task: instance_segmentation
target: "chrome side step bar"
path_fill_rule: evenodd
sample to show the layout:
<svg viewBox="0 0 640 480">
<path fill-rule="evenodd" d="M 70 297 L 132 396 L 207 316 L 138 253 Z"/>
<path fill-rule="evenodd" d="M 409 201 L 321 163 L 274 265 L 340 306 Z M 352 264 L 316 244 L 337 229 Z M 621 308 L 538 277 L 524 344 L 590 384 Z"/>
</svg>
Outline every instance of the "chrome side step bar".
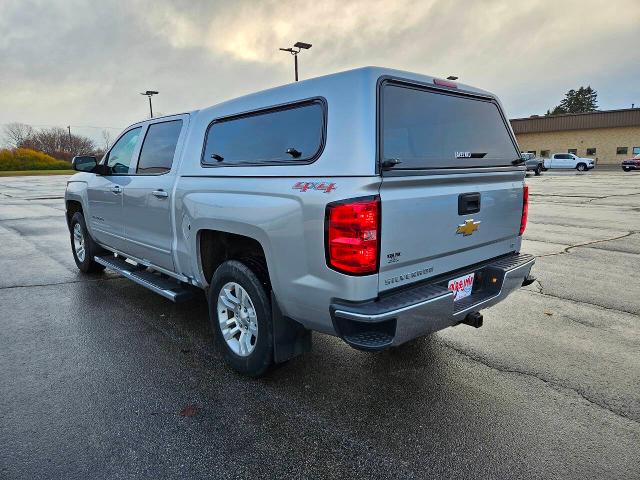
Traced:
<svg viewBox="0 0 640 480">
<path fill-rule="evenodd" d="M 161 275 L 152 271 L 140 270 L 138 267 L 127 262 L 123 259 L 112 255 L 94 256 L 96 262 L 132 281 L 176 303 L 186 301 L 192 298 L 194 294 L 192 290 L 187 288 L 182 284 L 174 279 L 161 276 Z"/>
</svg>

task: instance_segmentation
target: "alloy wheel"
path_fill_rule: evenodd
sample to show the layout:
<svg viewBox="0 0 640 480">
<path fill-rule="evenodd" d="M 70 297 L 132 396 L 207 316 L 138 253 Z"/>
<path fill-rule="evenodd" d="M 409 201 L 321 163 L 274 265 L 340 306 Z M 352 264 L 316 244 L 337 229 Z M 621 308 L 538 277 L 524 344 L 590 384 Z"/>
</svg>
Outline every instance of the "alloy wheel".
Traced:
<svg viewBox="0 0 640 480">
<path fill-rule="evenodd" d="M 84 262 L 86 254 L 85 241 L 82 229 L 80 223 L 75 223 L 73 230 L 73 239 L 74 249 L 77 257 L 80 262 Z"/>
<path fill-rule="evenodd" d="M 217 310 L 221 333 L 228 347 L 236 354 L 243 357 L 249 356 L 255 350 L 258 333 L 258 327 L 256 310 L 248 293 L 242 286 L 235 282 L 228 282 L 223 286 L 218 295 Z"/>
</svg>

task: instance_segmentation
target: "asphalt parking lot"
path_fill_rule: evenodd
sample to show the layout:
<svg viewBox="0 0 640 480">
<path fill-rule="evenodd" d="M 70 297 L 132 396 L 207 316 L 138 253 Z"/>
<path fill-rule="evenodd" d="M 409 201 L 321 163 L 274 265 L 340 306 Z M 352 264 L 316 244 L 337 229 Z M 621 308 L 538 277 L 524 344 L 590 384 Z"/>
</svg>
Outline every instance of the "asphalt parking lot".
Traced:
<svg viewBox="0 0 640 480">
<path fill-rule="evenodd" d="M 584 174 L 569 172 L 528 178 L 531 195 L 530 219 L 523 250 L 538 256 L 534 272 L 539 281 L 485 312 L 485 326 L 479 330 L 460 325 L 388 352 L 369 354 L 350 349 L 338 339 L 315 334 L 313 352 L 288 362 L 260 381 L 243 379 L 224 367 L 209 330 L 204 296 L 178 306 L 112 273 L 85 277 L 77 271 L 70 251 L 62 201 L 66 177 L 0 177 L 0 479 L 201 478 L 267 477 L 272 478 L 326 477 L 447 478 L 640 478 L 640 174 L 598 170 Z"/>
</svg>

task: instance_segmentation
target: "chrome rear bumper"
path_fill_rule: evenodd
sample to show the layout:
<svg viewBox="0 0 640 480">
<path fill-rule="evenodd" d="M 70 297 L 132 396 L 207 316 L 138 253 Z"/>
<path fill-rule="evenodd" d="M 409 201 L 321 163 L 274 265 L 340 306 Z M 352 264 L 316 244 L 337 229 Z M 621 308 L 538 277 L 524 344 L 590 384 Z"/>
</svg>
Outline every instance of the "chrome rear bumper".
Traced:
<svg viewBox="0 0 640 480">
<path fill-rule="evenodd" d="M 355 303 L 336 301 L 331 307 L 331 314 L 336 332 L 352 347 L 366 350 L 380 350 L 393 346 L 399 345 L 412 339 L 462 322 L 468 314 L 498 303 L 513 291 L 520 288 L 529 275 L 535 259 L 532 255 L 522 254 L 511 254 L 475 266 L 464 271 L 455 272 L 445 278 L 441 278 L 431 283 L 419 285 L 391 293 L 370 301 Z M 476 274 L 472 295 L 454 303 L 454 295 L 447 287 L 448 280 L 472 272 Z"/>
</svg>

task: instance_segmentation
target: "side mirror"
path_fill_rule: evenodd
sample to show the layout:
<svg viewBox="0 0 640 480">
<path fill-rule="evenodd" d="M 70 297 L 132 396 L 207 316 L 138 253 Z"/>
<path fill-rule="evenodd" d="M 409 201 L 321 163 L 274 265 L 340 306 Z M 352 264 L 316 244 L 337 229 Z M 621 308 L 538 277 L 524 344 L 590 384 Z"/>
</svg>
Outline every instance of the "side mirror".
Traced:
<svg viewBox="0 0 640 480">
<path fill-rule="evenodd" d="M 97 165 L 97 158 L 94 156 L 74 156 L 71 163 L 74 170 L 84 172 L 92 172 Z"/>
<path fill-rule="evenodd" d="M 105 164 L 97 164 L 92 171 L 94 173 L 99 174 L 97 175 L 107 176 L 112 174 L 112 168 Z"/>
</svg>

